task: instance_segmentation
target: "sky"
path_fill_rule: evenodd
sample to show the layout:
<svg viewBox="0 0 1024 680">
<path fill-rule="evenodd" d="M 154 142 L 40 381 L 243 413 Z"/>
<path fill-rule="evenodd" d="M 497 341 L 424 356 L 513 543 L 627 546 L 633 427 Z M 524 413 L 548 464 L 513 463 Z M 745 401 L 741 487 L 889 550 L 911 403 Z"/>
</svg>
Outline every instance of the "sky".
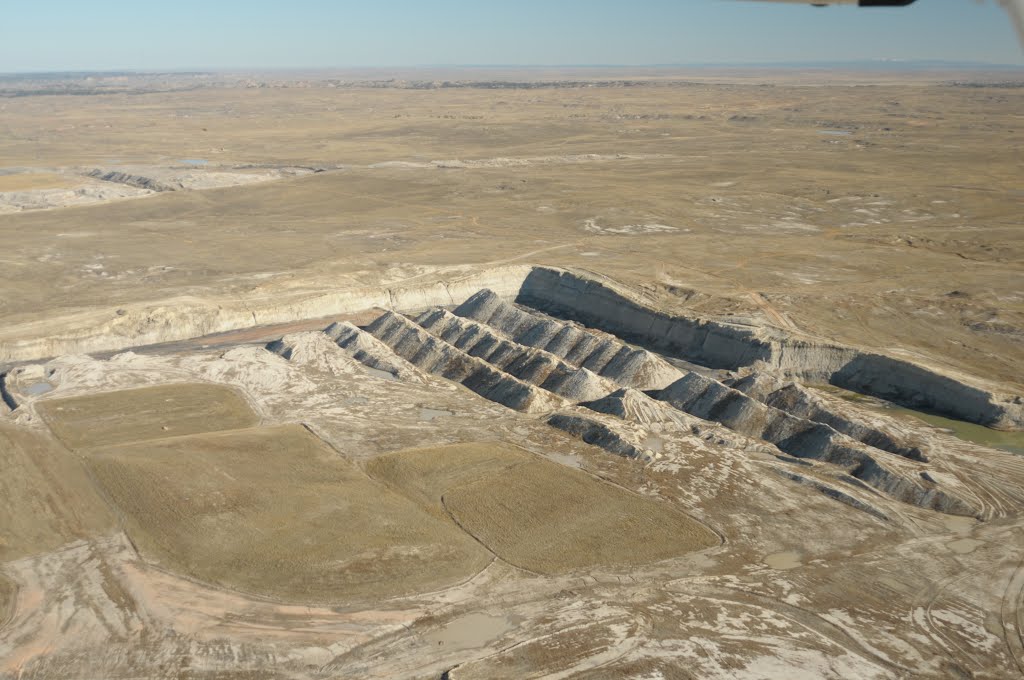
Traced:
<svg viewBox="0 0 1024 680">
<path fill-rule="evenodd" d="M 994 0 L 920 0 L 908 8 L 817 7 L 732 0 L 183 0 L 152 2 L 112 0 L 0 0 L 0 73 L 75 70 L 221 70 L 468 65 L 588 65 L 725 64 L 881 60 L 933 60 L 1024 65 L 1024 54 L 1009 19 Z"/>
</svg>

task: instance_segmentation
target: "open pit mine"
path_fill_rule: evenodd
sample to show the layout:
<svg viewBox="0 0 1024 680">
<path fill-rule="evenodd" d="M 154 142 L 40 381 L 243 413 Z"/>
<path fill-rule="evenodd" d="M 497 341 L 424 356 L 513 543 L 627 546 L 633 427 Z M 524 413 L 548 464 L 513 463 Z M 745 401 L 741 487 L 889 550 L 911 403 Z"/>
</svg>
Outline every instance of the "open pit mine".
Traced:
<svg viewBox="0 0 1024 680">
<path fill-rule="evenodd" d="M 0 677 L 92 677 L 661 678 L 719 677 L 1006 678 L 1024 670 L 1024 459 L 898 415 L 895 405 L 1007 431 L 1024 430 L 1023 399 L 963 373 L 900 353 L 869 352 L 786 329 L 663 313 L 633 289 L 587 271 L 537 266 L 509 266 L 442 276 L 399 287 L 349 289 L 305 299 L 128 309 L 113 318 L 0 345 L 7 368 L 0 382 L 0 451 L 11 498 L 0 510 L 12 532 L 0 538 L 3 555 L 31 545 L 33 553 L 7 562 L 0 579 Z"/>
</svg>

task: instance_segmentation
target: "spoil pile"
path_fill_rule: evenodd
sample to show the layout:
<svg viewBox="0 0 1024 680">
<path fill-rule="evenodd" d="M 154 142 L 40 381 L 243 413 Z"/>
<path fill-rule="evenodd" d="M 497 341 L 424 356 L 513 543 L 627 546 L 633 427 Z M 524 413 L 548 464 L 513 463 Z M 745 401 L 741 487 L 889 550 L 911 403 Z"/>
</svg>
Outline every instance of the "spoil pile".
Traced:
<svg viewBox="0 0 1024 680">
<path fill-rule="evenodd" d="M 569 323 L 527 312 L 503 300 L 491 290 L 483 289 L 454 310 L 456 315 L 487 324 L 518 343 L 545 350 L 573 365 L 588 369 L 598 375 L 611 379 L 623 386 L 639 389 L 660 389 L 682 376 L 682 372 L 647 350 L 633 348 L 612 337 L 581 328 Z"/>
</svg>

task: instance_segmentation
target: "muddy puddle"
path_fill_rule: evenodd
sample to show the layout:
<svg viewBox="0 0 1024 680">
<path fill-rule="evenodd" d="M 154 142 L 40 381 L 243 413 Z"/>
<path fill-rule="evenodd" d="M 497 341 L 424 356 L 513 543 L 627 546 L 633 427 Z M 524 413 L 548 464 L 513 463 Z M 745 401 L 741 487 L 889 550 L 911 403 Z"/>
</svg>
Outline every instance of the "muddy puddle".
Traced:
<svg viewBox="0 0 1024 680">
<path fill-rule="evenodd" d="M 763 561 L 766 565 L 773 569 L 780 570 L 788 570 L 796 568 L 802 565 L 801 556 L 798 552 L 786 551 L 771 554 L 766 556 Z"/>
<path fill-rule="evenodd" d="M 399 379 L 396 376 L 390 372 L 362 365 L 362 369 L 371 375 L 375 377 L 386 380 L 395 381 Z"/>
<path fill-rule="evenodd" d="M 974 518 L 948 515 L 942 518 L 943 524 L 952 532 L 963 534 L 968 533 L 976 526 L 977 522 Z"/>
<path fill-rule="evenodd" d="M 548 452 L 544 455 L 553 461 L 566 466 L 579 469 L 582 468 L 582 462 L 578 456 L 566 454 Z"/>
<path fill-rule="evenodd" d="M 54 388 L 52 385 L 46 382 L 38 382 L 23 389 L 22 392 L 27 395 L 36 396 L 51 392 Z"/>
<path fill-rule="evenodd" d="M 878 410 L 887 414 L 907 418 L 914 418 L 934 427 L 951 432 L 955 436 L 963 440 L 989 447 L 1003 450 L 1019 455 L 1024 455 L 1024 432 L 1007 432 L 996 430 L 979 425 L 891 405 L 882 407 Z"/>
<path fill-rule="evenodd" d="M 431 422 L 441 417 L 453 415 L 453 412 L 445 410 L 429 408 L 424 407 L 419 409 L 419 417 L 421 421 Z"/>
<path fill-rule="evenodd" d="M 453 650 L 473 649 L 481 646 L 497 638 L 512 629 L 513 624 L 509 617 L 491 615 L 480 613 L 474 613 L 456 618 L 439 629 L 430 632 L 424 635 L 424 639 L 431 644 L 439 646 L 443 645 L 446 649 Z"/>
<path fill-rule="evenodd" d="M 660 453 L 663 452 L 664 444 L 664 439 L 657 435 L 651 434 L 646 437 L 642 442 L 643 446 L 656 453 Z"/>
<path fill-rule="evenodd" d="M 984 542 L 979 540 L 968 538 L 964 538 L 950 542 L 946 545 L 956 554 L 963 555 L 969 554 L 979 547 L 985 544 Z"/>
</svg>

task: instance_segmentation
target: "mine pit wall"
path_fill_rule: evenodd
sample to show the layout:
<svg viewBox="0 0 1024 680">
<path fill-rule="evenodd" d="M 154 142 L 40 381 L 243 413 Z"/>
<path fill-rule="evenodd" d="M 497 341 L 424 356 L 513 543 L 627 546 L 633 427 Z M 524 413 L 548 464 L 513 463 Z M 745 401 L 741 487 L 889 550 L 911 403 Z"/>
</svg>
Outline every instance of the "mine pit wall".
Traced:
<svg viewBox="0 0 1024 680">
<path fill-rule="evenodd" d="M 708 367 L 734 370 L 760 362 L 786 376 L 808 382 L 827 382 L 843 388 L 884 399 L 911 408 L 929 410 L 959 419 L 1004 429 L 1024 429 L 1024 406 L 1019 399 L 999 399 L 990 392 L 903 360 L 836 345 L 818 343 L 787 337 L 781 332 L 763 331 L 711 321 L 686 318 L 655 311 L 600 281 L 564 270 L 536 266 L 526 277 L 516 298 L 517 302 L 556 316 L 577 321 L 587 326 L 609 332 L 638 345 Z"/>
<path fill-rule="evenodd" d="M 18 403 L 9 392 L 7 389 L 6 384 L 7 375 L 4 373 L 0 375 L 0 415 L 5 415 L 13 411 L 18 408 Z"/>
<path fill-rule="evenodd" d="M 653 310 L 600 282 L 567 271 L 536 267 L 525 279 L 517 297 L 516 302 L 562 318 L 571 319 L 590 327 L 606 331 L 630 342 L 712 368 L 734 369 L 761 361 L 770 362 L 773 351 L 772 344 L 756 337 L 754 331 L 710 321 L 674 316 Z"/>
<path fill-rule="evenodd" d="M 211 302 L 193 298 L 183 298 L 151 305 L 130 307 L 121 314 L 111 307 L 107 321 L 96 321 L 104 310 L 87 310 L 77 323 L 73 316 L 65 317 L 62 330 L 39 337 L 39 324 L 26 324 L 26 334 L 19 334 L 16 328 L 9 328 L 7 338 L 0 338 L 0 364 L 40 360 L 63 355 L 116 351 L 136 347 L 193 339 L 213 334 L 255 327 L 352 313 L 378 308 L 408 312 L 419 311 L 432 307 L 459 304 L 482 288 L 489 288 L 511 301 L 516 295 L 532 267 L 525 265 L 499 267 L 479 274 L 453 273 L 451 280 L 441 281 L 424 278 L 424 282 L 389 287 L 366 287 L 299 296 L 220 300 Z"/>
</svg>

